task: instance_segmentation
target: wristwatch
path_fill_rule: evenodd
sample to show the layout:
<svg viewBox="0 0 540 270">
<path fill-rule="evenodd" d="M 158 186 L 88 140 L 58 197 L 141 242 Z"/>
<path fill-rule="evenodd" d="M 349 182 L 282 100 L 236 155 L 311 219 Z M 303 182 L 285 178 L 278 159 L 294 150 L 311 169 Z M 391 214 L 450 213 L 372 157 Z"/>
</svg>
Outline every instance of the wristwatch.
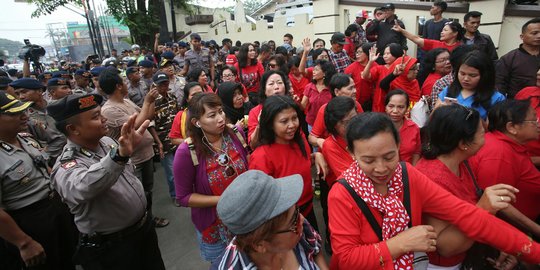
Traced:
<svg viewBox="0 0 540 270">
<path fill-rule="evenodd" d="M 118 163 L 122 163 L 124 164 L 128 162 L 130 158 L 129 156 L 127 157 L 120 156 L 119 152 L 117 147 L 113 147 L 110 152 L 110 156 L 112 160 Z"/>
</svg>

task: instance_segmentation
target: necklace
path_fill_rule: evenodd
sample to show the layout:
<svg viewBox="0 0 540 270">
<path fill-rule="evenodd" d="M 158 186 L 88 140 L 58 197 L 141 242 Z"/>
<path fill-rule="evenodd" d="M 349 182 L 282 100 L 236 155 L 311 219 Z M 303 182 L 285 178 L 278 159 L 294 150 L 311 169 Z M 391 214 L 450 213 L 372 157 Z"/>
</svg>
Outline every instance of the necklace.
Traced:
<svg viewBox="0 0 540 270">
<path fill-rule="evenodd" d="M 205 145 L 215 154 L 213 155 L 217 155 L 216 161 L 224 170 L 223 169 L 224 176 L 229 177 L 233 176 L 238 174 L 236 170 L 236 169 L 232 163 L 232 158 L 228 155 L 227 150 L 227 143 L 222 133 L 222 145 L 224 145 L 221 149 L 217 149 L 210 143 L 206 137 L 204 135 L 202 141 L 204 145 Z"/>
</svg>

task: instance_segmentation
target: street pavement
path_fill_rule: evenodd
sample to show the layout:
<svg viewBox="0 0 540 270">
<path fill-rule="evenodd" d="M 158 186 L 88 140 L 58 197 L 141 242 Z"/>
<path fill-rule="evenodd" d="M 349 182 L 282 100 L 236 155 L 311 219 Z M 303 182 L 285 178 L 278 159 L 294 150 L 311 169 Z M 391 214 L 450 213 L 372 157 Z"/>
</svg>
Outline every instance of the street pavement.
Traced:
<svg viewBox="0 0 540 270">
<path fill-rule="evenodd" d="M 169 219 L 170 223 L 168 226 L 161 228 L 156 228 L 159 240 L 159 244 L 164 262 L 167 270 L 191 270 L 208 269 L 210 264 L 202 260 L 200 255 L 194 226 L 191 221 L 191 213 L 189 208 L 180 207 L 176 207 L 173 203 L 168 194 L 168 190 L 162 167 L 159 163 L 155 163 L 156 172 L 154 177 L 153 212 L 156 216 Z M 314 206 L 317 216 L 319 227 L 324 233 L 324 224 L 319 199 L 314 199 Z"/>
</svg>

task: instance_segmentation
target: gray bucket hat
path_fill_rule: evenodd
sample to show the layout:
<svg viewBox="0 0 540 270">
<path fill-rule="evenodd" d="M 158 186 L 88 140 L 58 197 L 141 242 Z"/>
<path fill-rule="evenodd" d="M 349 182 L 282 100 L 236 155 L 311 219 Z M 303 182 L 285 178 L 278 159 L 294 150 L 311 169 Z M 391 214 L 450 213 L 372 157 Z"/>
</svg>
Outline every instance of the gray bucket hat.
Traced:
<svg viewBox="0 0 540 270">
<path fill-rule="evenodd" d="M 281 178 L 274 178 L 261 171 L 255 170 L 249 170 L 236 178 L 227 188 L 221 196 L 217 206 L 217 212 L 219 217 L 232 233 L 237 234 L 246 234 L 256 229 L 264 223 L 284 212 L 298 202 L 303 190 L 303 180 L 301 176 L 297 174 Z"/>
</svg>

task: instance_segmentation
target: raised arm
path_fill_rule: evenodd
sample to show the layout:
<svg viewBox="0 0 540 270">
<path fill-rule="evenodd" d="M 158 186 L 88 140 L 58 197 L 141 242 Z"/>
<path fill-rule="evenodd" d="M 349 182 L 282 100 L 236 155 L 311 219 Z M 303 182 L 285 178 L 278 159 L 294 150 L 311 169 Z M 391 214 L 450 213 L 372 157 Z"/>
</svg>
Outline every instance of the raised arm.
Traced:
<svg viewBox="0 0 540 270">
<path fill-rule="evenodd" d="M 307 74 L 306 68 L 307 58 L 311 49 L 311 44 L 310 39 L 306 37 L 302 42 L 303 50 L 302 56 L 301 59 L 299 66 L 299 70 L 305 77 Z"/>
<path fill-rule="evenodd" d="M 369 59 L 367 64 L 361 75 L 362 79 L 367 80 L 371 80 L 371 73 L 370 71 L 374 62 L 376 61 L 379 56 L 379 53 L 377 53 L 377 48 L 375 44 L 370 50 L 369 53 Z"/>
<path fill-rule="evenodd" d="M 424 39 L 416 35 L 409 32 L 404 29 L 396 22 L 396 24 L 392 27 L 392 31 L 393 30 L 400 33 L 406 38 L 410 40 L 421 48 L 425 47 L 424 46 Z"/>
</svg>

